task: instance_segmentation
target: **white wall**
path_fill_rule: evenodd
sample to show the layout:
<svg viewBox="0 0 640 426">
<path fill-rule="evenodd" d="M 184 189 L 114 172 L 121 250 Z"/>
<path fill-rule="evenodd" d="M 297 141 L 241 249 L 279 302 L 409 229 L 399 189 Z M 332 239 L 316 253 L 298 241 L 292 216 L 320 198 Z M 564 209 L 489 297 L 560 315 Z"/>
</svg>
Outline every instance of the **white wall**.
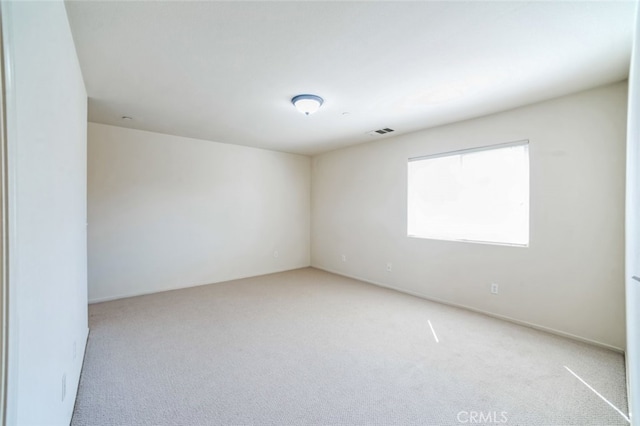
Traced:
<svg viewBox="0 0 640 426">
<path fill-rule="evenodd" d="M 627 331 L 627 347 L 626 356 L 629 393 L 629 407 L 631 419 L 634 425 L 640 424 L 640 282 L 633 280 L 633 276 L 640 277 L 640 121 L 639 117 L 640 111 L 640 27 L 640 8 L 637 7 L 635 35 L 629 81 L 629 102 L 627 152 L 627 186 L 626 209 L 626 297 Z"/>
<path fill-rule="evenodd" d="M 314 157 L 312 163 L 312 266 L 443 301 L 510 318 L 621 349 L 625 347 L 624 302 L 624 193 L 626 98 L 627 84 L 621 83 L 506 112 L 331 152 Z M 407 158 L 523 139 L 530 140 L 531 192 L 530 246 L 526 248 L 408 238 L 406 234 Z M 489 289 L 492 282 L 500 284 L 500 295 L 491 295 Z M 387 262 L 392 263 L 392 272 L 385 271 Z"/>
<path fill-rule="evenodd" d="M 9 169 L 9 251 L 10 261 L 9 294 L 9 360 L 8 425 L 59 425 L 70 424 L 87 334 L 86 219 L 86 94 L 63 2 L 46 2 L 2 2 L 2 19 L 7 72 L 9 79 L 7 90 Z M 66 374 L 66 396 L 62 398 L 63 374 Z"/>
<path fill-rule="evenodd" d="M 96 301 L 211 283 L 309 266 L 310 262 L 309 222 L 310 218 L 310 161 L 308 157 L 104 125 L 89 122 L 89 300 Z"/>
</svg>

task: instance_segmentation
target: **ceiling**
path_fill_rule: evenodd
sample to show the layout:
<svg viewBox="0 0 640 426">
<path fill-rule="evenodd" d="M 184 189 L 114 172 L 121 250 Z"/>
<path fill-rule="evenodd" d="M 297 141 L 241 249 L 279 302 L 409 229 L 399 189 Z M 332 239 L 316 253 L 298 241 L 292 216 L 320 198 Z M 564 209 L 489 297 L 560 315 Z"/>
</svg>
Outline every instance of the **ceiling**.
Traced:
<svg viewBox="0 0 640 426">
<path fill-rule="evenodd" d="M 501 111 L 627 78 L 633 34 L 635 2 L 512 2 L 469 1 L 465 2 L 290 1 L 286 2 L 86 1 L 66 1 L 69 19 L 89 97 L 89 121 L 227 143 L 309 155 L 390 136 L 369 136 L 368 131 L 392 127 L 396 135 Z M 305 92 L 322 96 L 326 102 L 317 113 L 305 117 L 291 105 L 291 97 Z M 121 116 L 134 118 L 125 122 Z"/>
</svg>

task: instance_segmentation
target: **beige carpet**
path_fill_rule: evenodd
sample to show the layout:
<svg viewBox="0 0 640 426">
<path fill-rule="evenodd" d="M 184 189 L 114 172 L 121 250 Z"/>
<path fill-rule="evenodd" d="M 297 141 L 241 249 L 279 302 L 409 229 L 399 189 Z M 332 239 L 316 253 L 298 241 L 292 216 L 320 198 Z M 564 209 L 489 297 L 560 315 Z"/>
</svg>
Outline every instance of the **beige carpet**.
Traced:
<svg viewBox="0 0 640 426">
<path fill-rule="evenodd" d="M 310 268 L 289 272 L 91 305 L 89 309 L 91 330 L 72 425 L 445 425 L 478 424 L 540 425 L 627 425 L 625 418 L 589 388 L 585 382 L 626 415 L 627 406 L 623 355 L 613 352 Z"/>
</svg>

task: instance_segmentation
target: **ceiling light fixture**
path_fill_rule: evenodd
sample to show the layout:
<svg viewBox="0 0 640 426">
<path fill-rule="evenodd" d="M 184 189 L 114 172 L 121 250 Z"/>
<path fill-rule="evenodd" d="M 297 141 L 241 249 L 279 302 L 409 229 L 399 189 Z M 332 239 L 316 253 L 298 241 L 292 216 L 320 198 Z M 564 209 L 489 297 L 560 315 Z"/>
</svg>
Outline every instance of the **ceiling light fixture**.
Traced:
<svg viewBox="0 0 640 426">
<path fill-rule="evenodd" d="M 307 94 L 302 94 L 296 96 L 291 99 L 292 104 L 301 112 L 308 116 L 309 115 L 317 111 L 323 103 L 323 99 L 317 95 Z"/>
</svg>

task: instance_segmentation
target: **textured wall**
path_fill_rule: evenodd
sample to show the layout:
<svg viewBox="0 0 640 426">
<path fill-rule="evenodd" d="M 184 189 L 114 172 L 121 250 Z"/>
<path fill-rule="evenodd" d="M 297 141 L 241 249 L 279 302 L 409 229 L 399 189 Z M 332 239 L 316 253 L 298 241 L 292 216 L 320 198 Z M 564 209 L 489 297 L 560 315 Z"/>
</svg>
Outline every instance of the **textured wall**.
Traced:
<svg viewBox="0 0 640 426">
<path fill-rule="evenodd" d="M 309 266 L 310 162 L 309 157 L 89 123 L 89 301 L 97 301 L 210 283 Z"/>
<path fill-rule="evenodd" d="M 625 347 L 624 304 L 624 186 L 627 84 L 619 83 L 506 112 L 314 156 L 312 163 L 312 266 L 359 278 L 435 299 L 514 319 L 618 348 Z M 524 139 L 530 140 L 530 244 L 528 248 L 407 238 L 407 158 Z M 498 296 L 490 294 L 490 284 L 496 282 L 501 288 Z M 386 263 L 392 263 L 392 272 L 386 270 Z"/>
<path fill-rule="evenodd" d="M 9 188 L 9 315 L 9 356 L 8 425 L 68 424 L 71 419 L 87 335 L 86 164 L 87 97 L 63 1 L 45 2 L 6 2 L 2 4 L 2 18 L 9 79 L 7 88 Z"/>
</svg>

